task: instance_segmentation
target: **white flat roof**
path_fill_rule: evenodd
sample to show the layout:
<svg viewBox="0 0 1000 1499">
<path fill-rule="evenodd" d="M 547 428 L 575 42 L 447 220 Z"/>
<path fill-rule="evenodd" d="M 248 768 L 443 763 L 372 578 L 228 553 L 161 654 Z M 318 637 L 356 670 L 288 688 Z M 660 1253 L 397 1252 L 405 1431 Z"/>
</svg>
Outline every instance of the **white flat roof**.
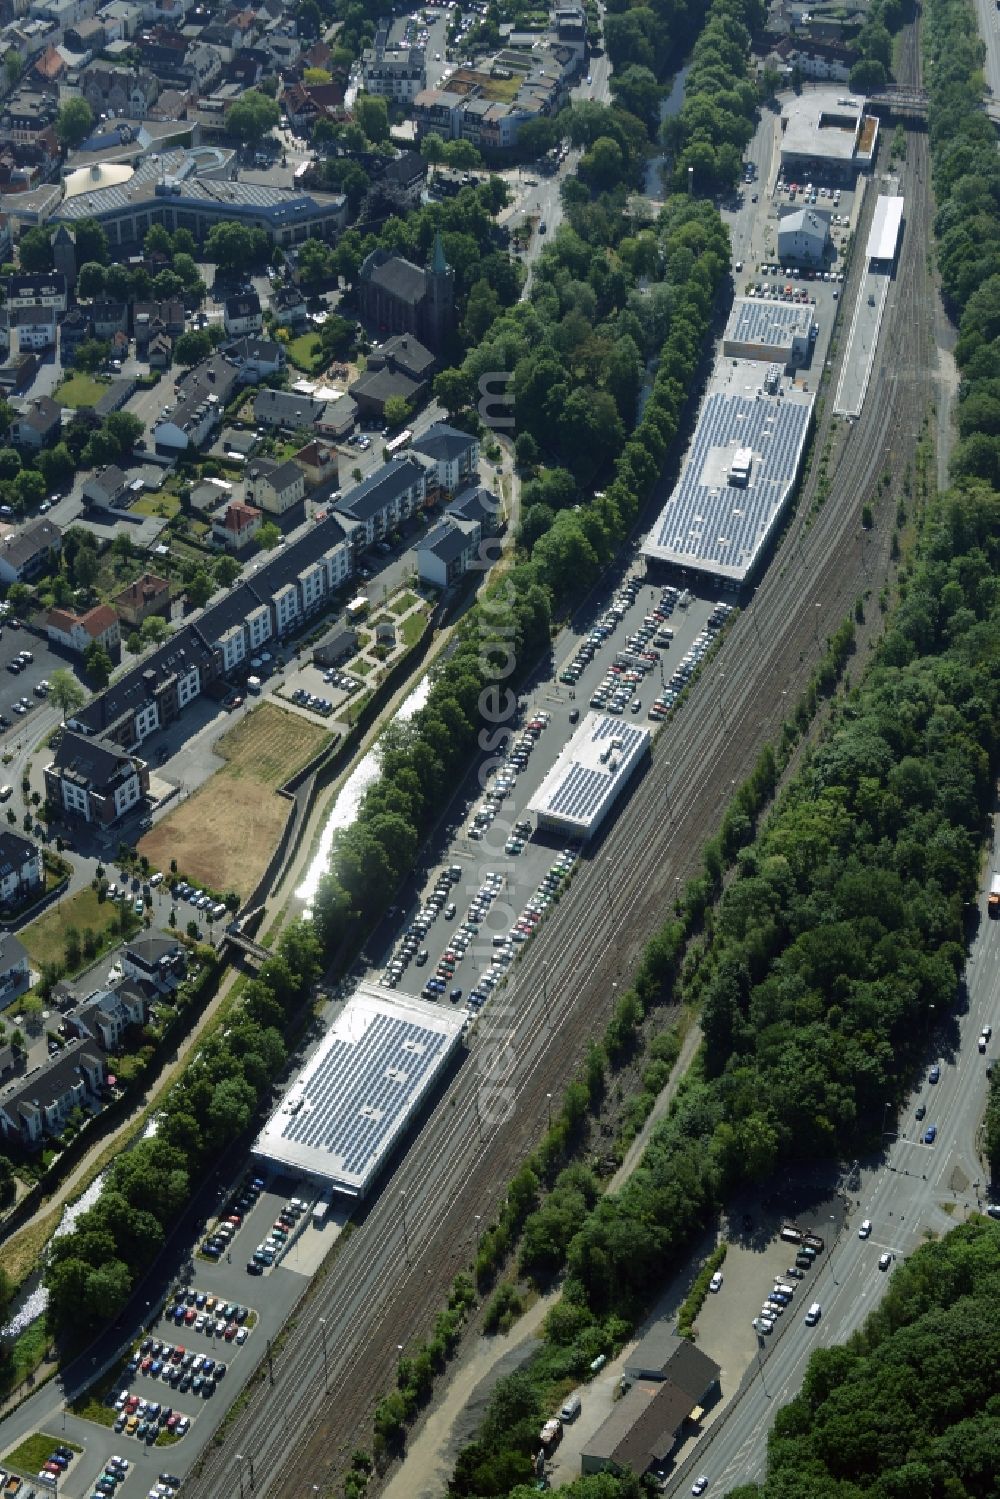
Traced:
<svg viewBox="0 0 1000 1499">
<path fill-rule="evenodd" d="M 780 145 L 782 155 L 849 162 L 853 159 L 858 131 L 864 108 L 864 99 L 847 94 L 842 85 L 840 88 L 812 89 L 788 101 L 782 109 L 782 135 Z"/>
<path fill-rule="evenodd" d="M 409 995 L 362 981 L 259 1135 L 252 1154 L 274 1167 L 321 1182 L 340 1194 L 363 1197 L 408 1124 L 410 1117 L 461 1040 L 465 1016 Z"/>
<path fill-rule="evenodd" d="M 719 366 L 703 405 L 679 480 L 657 518 L 642 548 L 647 557 L 741 583 L 752 571 L 794 486 L 807 437 L 815 394 L 782 379 L 773 395 L 764 387 L 769 367 L 756 362 L 727 360 Z M 728 479 L 738 451 L 749 448 L 754 457 L 748 483 L 734 486 Z"/>
<path fill-rule="evenodd" d="M 610 810 L 637 764 L 648 748 L 651 736 L 648 729 L 615 716 L 589 711 L 575 733 L 562 750 L 552 768 L 529 803 L 527 810 L 535 813 L 542 824 L 581 838 L 590 837 Z"/>
<path fill-rule="evenodd" d="M 876 203 L 866 249 L 867 258 L 890 261 L 895 258 L 902 226 L 902 218 L 905 198 L 898 196 L 879 196 Z"/>
</svg>

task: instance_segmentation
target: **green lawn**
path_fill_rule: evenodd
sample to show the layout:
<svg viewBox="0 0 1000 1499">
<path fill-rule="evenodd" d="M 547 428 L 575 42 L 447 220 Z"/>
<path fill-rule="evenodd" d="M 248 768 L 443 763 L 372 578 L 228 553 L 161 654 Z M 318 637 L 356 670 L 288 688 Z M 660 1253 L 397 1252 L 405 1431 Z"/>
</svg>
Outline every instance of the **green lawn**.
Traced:
<svg viewBox="0 0 1000 1499">
<path fill-rule="evenodd" d="M 65 1445 L 78 1454 L 83 1450 L 79 1445 L 67 1440 L 62 1436 L 53 1436 L 40 1431 L 27 1438 L 16 1448 L 6 1454 L 4 1460 L 14 1467 L 30 1473 L 38 1472 L 42 1465 L 57 1446 Z"/>
<path fill-rule="evenodd" d="M 418 612 L 409 615 L 402 622 L 400 629 L 403 645 L 409 647 L 417 643 L 423 635 L 426 622 L 425 616 Z"/>
<path fill-rule="evenodd" d="M 419 601 L 414 593 L 407 591 L 390 601 L 387 606 L 390 612 L 398 617 L 414 607 Z"/>
<path fill-rule="evenodd" d="M 152 517 L 161 517 L 169 520 L 181 510 L 181 501 L 177 495 L 163 489 L 143 495 L 140 500 L 131 507 L 132 512 Z"/>
<path fill-rule="evenodd" d="M 97 893 L 89 886 L 74 895 L 61 899 L 43 915 L 23 929 L 18 936 L 27 950 L 32 967 L 37 970 L 46 962 L 65 962 L 66 933 L 74 926 L 80 935 L 88 928 L 108 939 L 119 931 L 118 905 L 112 901 L 99 902 Z"/>
<path fill-rule="evenodd" d="M 300 369 L 309 374 L 318 373 L 326 366 L 326 360 L 321 351 L 319 335 L 314 331 L 308 331 L 297 336 L 285 346 L 288 359 Z"/>
<path fill-rule="evenodd" d="M 58 385 L 53 394 L 53 399 L 64 406 L 76 408 L 95 405 L 107 390 L 107 384 L 84 372 L 77 372 L 65 379 Z"/>
</svg>

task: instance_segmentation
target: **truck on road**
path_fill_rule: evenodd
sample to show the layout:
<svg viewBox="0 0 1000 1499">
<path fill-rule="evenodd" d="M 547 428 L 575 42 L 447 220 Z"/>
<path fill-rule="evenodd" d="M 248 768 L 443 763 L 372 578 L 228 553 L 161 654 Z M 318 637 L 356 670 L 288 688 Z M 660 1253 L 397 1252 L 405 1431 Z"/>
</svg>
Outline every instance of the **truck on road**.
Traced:
<svg viewBox="0 0 1000 1499">
<path fill-rule="evenodd" d="M 988 901 L 988 914 L 994 918 L 1000 917 L 1000 872 L 993 872 Z M 998 8 L 1000 8 L 1000 0 L 998 0 Z"/>
</svg>

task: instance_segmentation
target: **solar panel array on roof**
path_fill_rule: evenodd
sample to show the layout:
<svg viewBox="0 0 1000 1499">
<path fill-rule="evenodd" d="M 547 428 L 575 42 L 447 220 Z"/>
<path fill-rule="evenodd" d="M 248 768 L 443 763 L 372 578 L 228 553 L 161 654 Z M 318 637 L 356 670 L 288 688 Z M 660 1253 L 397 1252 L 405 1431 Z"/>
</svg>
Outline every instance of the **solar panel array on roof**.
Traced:
<svg viewBox="0 0 1000 1499">
<path fill-rule="evenodd" d="M 563 749 L 527 808 L 537 813 L 540 821 L 585 838 L 594 831 L 613 804 L 650 741 L 649 731 L 608 715 L 589 713 L 577 732 Z"/>
<path fill-rule="evenodd" d="M 706 398 L 681 477 L 659 515 L 643 548 L 645 555 L 740 581 L 750 572 L 773 527 L 794 484 L 806 438 L 814 397 L 798 392 L 772 397 L 759 389 L 745 395 L 717 389 Z M 748 484 L 738 487 L 728 484 L 727 477 L 734 455 L 739 448 L 750 449 L 754 459 Z"/>
<path fill-rule="evenodd" d="M 807 304 L 785 303 L 753 298 L 736 299 L 725 332 L 725 344 L 738 343 L 789 348 L 795 337 L 808 339 L 813 312 L 812 306 Z"/>
<path fill-rule="evenodd" d="M 317 1052 L 267 1124 L 255 1147 L 255 1154 L 285 1168 L 297 1169 L 350 1195 L 362 1195 L 417 1102 L 461 1036 L 461 1017 L 410 997 L 385 994 L 361 984 Z"/>
</svg>

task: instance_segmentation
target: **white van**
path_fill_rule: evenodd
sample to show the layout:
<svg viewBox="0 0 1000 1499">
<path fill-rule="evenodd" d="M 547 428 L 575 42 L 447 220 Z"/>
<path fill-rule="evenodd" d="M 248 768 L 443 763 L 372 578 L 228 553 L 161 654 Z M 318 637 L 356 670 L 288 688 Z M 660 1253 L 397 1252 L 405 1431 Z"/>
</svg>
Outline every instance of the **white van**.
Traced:
<svg viewBox="0 0 1000 1499">
<path fill-rule="evenodd" d="M 575 1393 L 567 1398 L 560 1410 L 559 1414 L 560 1420 L 564 1423 L 572 1423 L 579 1417 L 582 1407 L 581 1397 Z"/>
<path fill-rule="evenodd" d="M 0 802 L 5 802 L 13 795 L 13 788 L 11 784 L 6 784 L 0 787 Z"/>
<path fill-rule="evenodd" d="M 806 1325 L 811 1326 L 815 1325 L 819 1321 L 821 1314 L 821 1303 L 815 1302 L 810 1305 L 804 1319 Z"/>
</svg>

